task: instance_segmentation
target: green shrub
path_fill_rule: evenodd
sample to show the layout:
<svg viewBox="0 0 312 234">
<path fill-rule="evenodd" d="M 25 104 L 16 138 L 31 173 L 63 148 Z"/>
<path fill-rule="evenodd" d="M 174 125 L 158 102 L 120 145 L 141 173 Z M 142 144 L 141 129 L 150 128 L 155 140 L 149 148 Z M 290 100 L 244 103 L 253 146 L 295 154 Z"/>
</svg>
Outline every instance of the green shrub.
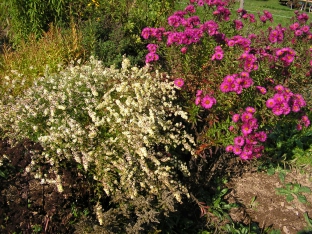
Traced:
<svg viewBox="0 0 312 234">
<path fill-rule="evenodd" d="M 172 204 L 182 201 L 182 197 L 188 196 L 188 191 L 181 178 L 191 175 L 185 162 L 191 155 L 195 155 L 193 137 L 186 132 L 185 125 L 188 117 L 181 107 L 175 104 L 179 90 L 164 75 L 157 72 L 153 76 L 148 73 L 149 67 L 140 68 L 130 66 L 128 59 L 124 59 L 121 70 L 113 68 L 104 68 L 100 62 L 92 58 L 90 62 L 85 65 L 77 66 L 71 66 L 57 74 L 47 74 L 35 81 L 33 86 L 27 90 L 24 95 L 12 102 L 1 106 L 1 121 L 0 128 L 11 138 L 21 139 L 26 137 L 41 143 L 45 149 L 44 158 L 52 165 L 55 172 L 66 160 L 74 160 L 93 176 L 94 180 L 101 182 L 105 196 L 110 197 L 114 204 L 124 204 L 123 209 L 132 210 L 138 200 L 144 198 L 150 201 L 153 217 L 160 213 L 172 211 Z M 99 222 L 106 223 L 100 203 L 96 209 Z M 60 180 L 55 180 L 58 190 L 62 192 L 62 184 Z M 138 222 L 147 223 L 146 217 L 138 218 Z M 32 165 L 36 166 L 36 159 L 33 159 Z"/>
<path fill-rule="evenodd" d="M 160 26 L 166 22 L 167 15 L 173 11 L 175 0 L 150 1 L 152 0 L 145 1 L 141 0 L 135 1 L 124 0 L 116 2 L 117 1 L 105 1 L 97 1 L 98 5 L 92 4 L 88 6 L 88 9 L 92 10 L 93 14 L 88 19 L 82 22 L 82 29 L 84 37 L 84 46 L 90 51 L 99 59 L 102 60 L 105 66 L 109 66 L 113 64 L 120 66 L 122 61 L 122 56 L 126 54 L 132 63 L 140 66 L 144 64 L 145 51 L 147 43 L 142 41 L 140 36 L 142 28 L 143 28 L 149 25 L 155 26 Z"/>
</svg>

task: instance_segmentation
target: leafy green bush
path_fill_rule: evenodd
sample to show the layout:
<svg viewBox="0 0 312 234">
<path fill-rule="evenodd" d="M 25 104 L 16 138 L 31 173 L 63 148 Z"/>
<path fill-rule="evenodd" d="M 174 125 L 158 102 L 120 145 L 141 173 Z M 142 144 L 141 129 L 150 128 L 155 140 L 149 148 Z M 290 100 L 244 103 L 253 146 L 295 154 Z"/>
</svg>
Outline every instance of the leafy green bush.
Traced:
<svg viewBox="0 0 312 234">
<path fill-rule="evenodd" d="M 171 13 L 174 7 L 175 0 L 163 0 L 159 1 L 145 0 L 131 1 L 127 0 L 117 1 L 103 1 L 97 1 L 98 5 L 92 4 L 87 7 L 91 12 L 92 9 L 93 12 L 88 19 L 83 21 L 81 29 L 82 29 L 84 37 L 84 46 L 90 51 L 99 59 L 102 60 L 105 66 L 109 66 L 113 64 L 120 66 L 122 61 L 122 56 L 126 54 L 127 56 L 133 64 L 144 65 L 144 50 L 146 47 L 147 43 L 141 40 L 141 29 L 149 25 L 159 26 L 165 23 L 167 15 Z"/>
<path fill-rule="evenodd" d="M 59 167 L 68 160 L 73 160 L 79 163 L 96 181 L 100 181 L 103 187 L 101 192 L 106 197 L 110 197 L 114 204 L 124 204 L 123 209 L 132 210 L 136 200 L 143 197 L 150 201 L 151 210 L 155 203 L 153 218 L 159 212 L 170 212 L 176 202 L 182 202 L 182 198 L 188 195 L 188 191 L 181 178 L 188 177 L 190 173 L 185 161 L 195 154 L 193 137 L 186 132 L 185 125 L 188 118 L 186 113 L 176 103 L 178 88 L 163 75 L 157 72 L 153 76 L 148 72 L 149 67 L 140 68 L 130 66 L 129 59 L 124 59 L 121 70 L 113 68 L 104 68 L 100 61 L 91 58 L 90 62 L 85 65 L 68 67 L 56 74 L 47 74 L 35 81 L 33 86 L 26 90 L 25 94 L 0 108 L 1 121 L 0 128 L 11 138 L 21 139 L 26 137 L 42 144 L 45 149 L 44 156 L 46 161 L 53 165 L 53 170 L 57 172 Z M 101 224 L 106 222 L 102 210 L 100 203 L 95 211 Z M 57 184 L 58 191 L 62 191 L 62 181 L 57 179 L 49 182 Z M 148 222 L 144 216 L 138 222 Z M 35 170 L 36 159 L 33 159 L 32 164 Z M 45 178 L 42 174 L 38 177 Z"/>
</svg>

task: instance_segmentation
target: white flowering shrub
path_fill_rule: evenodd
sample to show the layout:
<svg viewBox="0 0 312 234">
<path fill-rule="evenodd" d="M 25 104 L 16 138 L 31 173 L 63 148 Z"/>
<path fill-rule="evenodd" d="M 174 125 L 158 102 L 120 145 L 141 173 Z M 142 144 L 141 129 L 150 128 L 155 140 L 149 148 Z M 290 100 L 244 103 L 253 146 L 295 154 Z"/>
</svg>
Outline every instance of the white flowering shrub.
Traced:
<svg viewBox="0 0 312 234">
<path fill-rule="evenodd" d="M 188 190 L 180 179 L 190 175 L 187 165 L 178 152 L 195 156 L 194 147 L 195 143 L 193 137 L 186 132 L 185 125 L 187 121 L 187 115 L 177 103 L 177 87 L 165 77 L 157 72 L 152 76 L 148 71 L 148 67 L 141 68 L 131 67 L 128 60 L 124 59 L 121 69 L 109 68 L 104 68 L 99 61 L 92 58 L 86 65 L 71 66 L 57 74 L 47 74 L 35 82 L 33 86 L 13 103 L 0 105 L 0 126 L 9 137 L 20 138 L 27 137 L 35 141 L 39 141 L 45 149 L 44 157 L 53 167 L 56 172 L 63 160 L 73 160 L 82 165 L 85 170 L 92 174 L 94 179 L 100 182 L 106 195 L 112 197 L 121 197 L 125 200 L 130 200 L 140 196 L 147 196 L 159 197 L 165 192 L 171 194 L 177 202 L 181 202 L 181 196 L 188 196 Z M 61 181 L 55 180 L 60 192 L 62 191 Z M 101 223 L 101 214 L 98 218 Z"/>
</svg>

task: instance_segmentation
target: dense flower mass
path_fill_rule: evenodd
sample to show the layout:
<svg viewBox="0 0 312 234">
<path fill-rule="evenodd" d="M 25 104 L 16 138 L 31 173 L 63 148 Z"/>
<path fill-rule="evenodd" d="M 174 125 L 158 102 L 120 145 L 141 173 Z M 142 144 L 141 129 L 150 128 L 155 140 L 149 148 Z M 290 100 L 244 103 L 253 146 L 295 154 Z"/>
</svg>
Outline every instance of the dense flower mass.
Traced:
<svg viewBox="0 0 312 234">
<path fill-rule="evenodd" d="M 242 72 L 238 74 L 227 75 L 223 80 L 223 81 L 220 86 L 220 90 L 225 93 L 230 92 L 234 92 L 238 94 L 241 94 L 244 88 L 245 90 L 253 85 L 253 81 L 249 74 L 249 72 Z"/>
<path fill-rule="evenodd" d="M 81 165 L 84 170 L 92 175 L 94 180 L 101 184 L 103 188 L 102 194 L 113 197 L 120 193 L 122 202 L 128 202 L 142 195 L 154 197 L 167 191 L 175 202 L 181 202 L 182 196 L 188 196 L 188 189 L 179 181 L 176 173 L 180 171 L 183 176 L 190 176 L 188 166 L 181 159 L 177 149 L 195 157 L 195 141 L 192 135 L 186 132 L 184 124 L 188 118 L 188 114 L 180 107 L 172 103 L 177 100 L 177 88 L 183 84 L 183 79 L 171 83 L 168 76 L 164 76 L 158 71 L 151 75 L 148 67 L 141 68 L 131 67 L 128 58 L 123 60 L 121 69 L 109 68 L 104 68 L 100 61 L 93 58 L 85 65 L 70 66 L 56 74 L 47 74 L 39 79 L 24 95 L 7 105 L 0 104 L 0 128 L 6 130 L 8 136 L 21 138 L 25 137 L 40 142 L 45 149 L 44 158 L 51 166 L 51 170 L 57 172 L 62 161 L 69 160 Z M 29 170 L 37 170 L 37 158 L 33 158 Z M 57 183 L 57 187 L 62 193 L 62 183 L 47 181 L 53 183 Z M 44 179 L 46 175 L 39 171 L 38 177 Z"/>
<path fill-rule="evenodd" d="M 276 92 L 273 97 L 269 98 L 266 102 L 266 106 L 270 109 L 272 109 L 273 114 L 279 116 L 283 114 L 284 115 L 288 115 L 291 111 L 295 112 L 299 112 L 302 108 L 306 106 L 306 103 L 303 97 L 299 94 L 295 94 L 289 89 L 281 85 L 276 85 L 274 88 L 275 92 Z"/>
<path fill-rule="evenodd" d="M 263 153 L 264 147 L 262 143 L 266 142 L 267 136 L 266 132 L 262 131 L 257 131 L 259 126 L 258 125 L 258 120 L 254 116 L 256 109 L 253 107 L 246 107 L 244 112 L 240 114 L 234 114 L 232 117 L 232 121 L 238 125 L 242 135 L 236 136 L 234 139 L 233 145 L 229 145 L 225 148 L 227 152 L 232 152 L 237 155 L 244 160 L 260 157 Z"/>
<path fill-rule="evenodd" d="M 215 98 L 210 95 L 203 95 L 203 91 L 201 90 L 197 90 L 196 94 L 195 103 L 197 105 L 201 105 L 201 107 L 205 108 L 203 109 L 208 109 L 213 108 L 211 107 L 217 103 L 217 102 Z"/>
</svg>

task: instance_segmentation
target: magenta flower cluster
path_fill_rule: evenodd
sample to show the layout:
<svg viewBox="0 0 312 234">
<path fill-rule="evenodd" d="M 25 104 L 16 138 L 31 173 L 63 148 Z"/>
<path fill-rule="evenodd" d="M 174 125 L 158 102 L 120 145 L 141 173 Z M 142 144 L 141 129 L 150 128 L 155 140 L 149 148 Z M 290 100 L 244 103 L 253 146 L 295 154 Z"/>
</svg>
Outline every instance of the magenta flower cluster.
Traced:
<svg viewBox="0 0 312 234">
<path fill-rule="evenodd" d="M 230 92 L 234 92 L 237 94 L 241 94 L 244 88 L 246 88 L 245 89 L 250 87 L 253 85 L 253 81 L 248 72 L 244 71 L 238 74 L 227 75 L 223 80 L 223 81 L 220 86 L 220 88 L 221 92 L 226 93 Z"/>
<path fill-rule="evenodd" d="M 254 116 L 255 108 L 251 107 L 247 107 L 242 114 L 234 114 L 232 117 L 232 121 L 239 125 L 242 135 L 234 138 L 234 144 L 226 147 L 226 152 L 232 152 L 237 155 L 244 160 L 251 159 L 255 157 L 257 158 L 261 156 L 263 152 L 264 146 L 260 144 L 265 142 L 267 138 L 267 134 L 263 131 L 258 131 L 257 133 L 258 128 L 258 124 L 257 120 Z"/>
<path fill-rule="evenodd" d="M 204 87 L 212 82 L 217 82 L 217 86 L 223 94 L 233 92 L 240 95 L 245 89 L 249 89 L 237 98 L 246 101 L 245 97 L 255 94 L 262 94 L 255 99 L 258 105 L 261 101 L 266 112 L 272 112 L 274 116 L 286 116 L 292 112 L 301 116 L 298 121 L 297 130 L 310 125 L 310 121 L 306 115 L 301 114 L 306 106 L 305 101 L 301 95 L 292 93 L 290 89 L 281 85 L 276 85 L 284 78 L 298 78 L 292 76 L 293 68 L 307 68 L 311 70 L 305 74 L 308 78 L 312 73 L 312 58 L 306 58 L 307 64 L 299 56 L 301 52 L 300 48 L 307 45 L 298 43 L 303 40 L 309 44 L 312 40 L 311 25 L 305 25 L 309 17 L 304 13 L 295 12 L 298 21 L 285 28 L 280 25 L 273 27 L 268 27 L 268 31 L 258 34 L 249 33 L 245 36 L 231 34 L 242 29 L 246 25 L 256 22 L 255 15 L 247 13 L 243 8 L 237 11 L 240 17 L 230 22 L 233 30 L 229 31 L 229 36 L 222 32 L 223 26 L 221 21 L 230 21 L 230 12 L 227 8 L 228 0 L 190 0 L 190 4 L 182 10 L 174 12 L 168 19 L 169 29 L 159 28 L 144 28 L 141 35 L 145 39 L 154 39 L 153 43 L 161 43 L 168 47 L 176 46 L 182 54 L 190 53 L 190 56 L 181 55 L 181 59 L 193 68 L 205 68 L 203 72 L 210 69 L 212 77 L 216 74 L 217 78 L 203 76 L 203 83 L 193 83 Z M 267 136 L 264 131 L 258 131 L 258 122 L 254 115 L 255 111 L 254 107 L 247 107 L 243 113 L 233 115 L 232 120 L 238 125 L 236 129 L 233 125 L 229 128 L 232 133 L 237 134 L 237 128 L 240 136 L 236 136 L 233 144 L 226 147 L 227 151 L 238 155 L 243 159 L 248 159 L 260 157 L 264 149 L 263 144 L 266 140 Z M 206 94 L 201 90 L 197 90 L 195 104 L 205 109 L 210 109 L 217 103 L 216 99 L 220 92 L 216 90 L 210 90 L 210 85 Z M 146 63 L 150 63 L 159 59 L 157 53 L 158 45 L 148 43 L 147 48 L 149 52 L 146 56 Z M 201 5 L 212 11 L 213 18 L 203 22 L 195 13 Z M 227 59 L 234 60 L 233 66 L 225 67 L 227 73 L 219 72 L 209 67 L 228 63 Z M 188 59 L 192 57 L 195 48 L 206 48 L 206 44 L 210 49 L 202 53 L 196 54 L 199 58 L 194 65 Z M 273 21 L 272 13 L 263 10 L 263 14 L 258 14 L 261 22 Z M 173 83 L 177 87 L 182 89 L 185 81 L 181 78 L 176 78 Z M 297 50 L 296 44 L 301 46 L 297 52 L 288 46 L 291 42 Z M 183 63 L 176 59 L 173 64 L 177 65 L 178 70 Z M 306 51 L 306 57 L 312 56 L 312 49 Z M 193 72 L 193 69 L 185 70 L 178 74 Z M 269 121 L 267 116 L 263 116 L 263 121 Z M 268 92 L 273 93 L 267 101 Z M 182 91 L 189 91 L 189 85 Z M 216 114 L 221 109 L 215 108 Z M 221 94 L 220 99 L 227 96 Z M 209 59 L 218 62 L 210 62 Z M 218 74 L 222 74 L 221 80 Z"/>
<path fill-rule="evenodd" d="M 295 23 L 289 26 L 289 28 L 293 31 L 295 36 L 298 37 L 308 35 L 310 32 L 310 27 L 308 25 L 304 25 L 302 26 L 297 22 L 295 22 Z"/>
<path fill-rule="evenodd" d="M 224 54 L 223 50 L 221 46 L 216 46 L 215 48 L 215 52 L 212 56 L 211 60 L 222 60 L 224 55 Z"/>
<path fill-rule="evenodd" d="M 259 17 L 262 22 L 265 23 L 268 21 L 273 22 L 273 17 L 271 13 L 269 11 L 265 10 L 262 12 L 265 14 L 261 15 L 260 14 L 259 12 Z"/>
<path fill-rule="evenodd" d="M 142 37 L 147 40 L 147 39 L 151 38 L 155 38 L 159 41 L 163 40 L 162 39 L 163 33 L 165 32 L 165 28 L 156 28 L 146 27 L 142 30 L 141 35 Z"/>
<path fill-rule="evenodd" d="M 244 26 L 243 22 L 240 20 L 233 20 L 234 24 L 236 30 L 241 30 Z"/>
<path fill-rule="evenodd" d="M 296 53 L 293 49 L 289 48 L 281 48 L 283 49 L 278 49 L 276 52 L 276 54 L 277 58 L 283 62 L 284 66 L 289 66 L 293 61 L 295 57 Z"/>
<path fill-rule="evenodd" d="M 248 13 L 247 12 L 245 9 L 241 9 L 241 8 L 237 10 L 237 13 L 240 14 L 240 17 L 245 20 L 249 20 L 250 23 L 255 23 L 256 21 L 254 14 Z"/>
<path fill-rule="evenodd" d="M 157 53 L 156 55 L 156 53 L 158 46 L 159 45 L 153 44 L 149 44 L 148 43 L 147 48 L 149 51 L 150 52 L 146 55 L 145 60 L 146 63 L 151 63 L 151 62 L 159 60 L 159 57 Z"/>
<path fill-rule="evenodd" d="M 240 35 L 236 35 L 231 38 L 226 39 L 227 44 L 229 47 L 238 46 L 242 48 L 246 51 L 248 51 L 251 44 L 251 40 Z"/>
<path fill-rule="evenodd" d="M 283 41 L 284 39 L 284 31 L 287 30 L 280 25 L 279 25 L 274 28 L 276 29 L 269 28 L 269 36 L 268 38 L 271 43 L 279 43 Z"/>
<path fill-rule="evenodd" d="M 300 111 L 302 107 L 306 107 L 306 103 L 302 95 L 292 93 L 290 89 L 285 87 L 281 85 L 276 85 L 274 89 L 276 93 L 275 93 L 273 97 L 268 99 L 266 102 L 266 106 L 270 109 L 272 109 L 273 114 L 279 116 L 283 114 L 284 115 L 288 115 L 291 111 L 296 113 Z"/>
<path fill-rule="evenodd" d="M 298 131 L 302 130 L 302 126 L 308 127 L 310 125 L 310 121 L 307 115 L 304 115 L 304 117 L 303 115 L 299 121 L 298 125 L 297 126 L 297 130 L 300 130 Z"/>
<path fill-rule="evenodd" d="M 212 108 L 212 106 L 216 104 L 216 99 L 213 97 L 209 95 L 203 95 L 203 91 L 201 90 L 197 90 L 195 102 L 196 105 L 201 105 L 203 108 L 208 109 Z"/>
</svg>

